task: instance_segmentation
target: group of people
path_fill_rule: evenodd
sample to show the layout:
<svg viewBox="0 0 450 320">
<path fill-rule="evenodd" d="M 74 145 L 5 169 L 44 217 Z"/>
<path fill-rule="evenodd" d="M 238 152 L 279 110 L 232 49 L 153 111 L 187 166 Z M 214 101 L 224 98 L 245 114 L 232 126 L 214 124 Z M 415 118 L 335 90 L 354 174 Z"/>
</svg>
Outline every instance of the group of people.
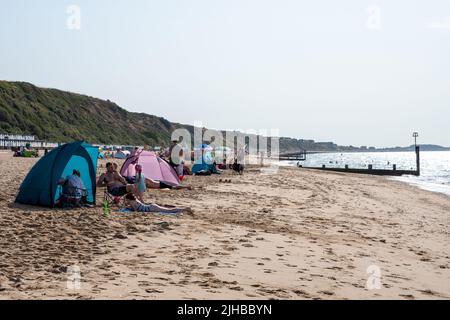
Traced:
<svg viewBox="0 0 450 320">
<path fill-rule="evenodd" d="M 97 182 L 97 187 L 106 187 L 109 194 L 115 197 L 121 197 L 125 196 L 125 200 L 133 211 L 144 212 L 176 213 L 184 211 L 190 211 L 190 208 L 166 208 L 153 204 L 145 204 L 143 197 L 148 188 L 153 189 L 178 189 L 185 188 L 181 186 L 175 187 L 171 186 L 159 181 L 156 181 L 146 177 L 142 171 L 142 168 L 138 163 L 135 167 L 136 173 L 136 177 L 123 177 L 118 171 L 118 167 L 116 163 L 107 162 L 106 167 L 106 172 L 100 175 Z"/>
<path fill-rule="evenodd" d="M 182 212 L 192 213 L 191 208 L 168 208 L 153 204 L 145 204 L 143 197 L 148 188 L 154 189 L 161 188 L 175 188 L 162 183 L 145 177 L 143 173 L 141 165 L 136 165 L 136 175 L 132 184 L 131 182 L 119 174 L 117 164 L 110 162 L 106 164 L 106 172 L 101 175 L 97 182 L 97 187 L 106 187 L 108 192 L 115 197 L 124 197 L 126 204 L 130 210 L 138 212 L 149 212 L 167 214 L 178 214 Z M 56 204 L 58 207 L 74 207 L 87 206 L 87 192 L 79 170 L 74 169 L 71 175 L 60 179 L 57 184 L 61 186 L 61 194 Z"/>
<path fill-rule="evenodd" d="M 223 161 L 218 164 L 214 158 L 214 156 L 211 157 L 207 150 L 208 146 L 202 143 L 201 150 L 201 162 L 208 164 L 201 170 L 194 173 L 197 175 L 202 175 L 221 174 L 221 170 L 230 169 L 241 175 L 243 174 L 245 168 L 242 163 L 245 156 L 245 151 L 241 150 L 238 155 L 235 156 L 233 163 L 227 164 L 226 154 L 223 154 Z M 193 175 L 194 167 L 192 170 L 185 164 L 184 159 L 185 155 L 182 147 L 178 140 L 174 139 L 171 143 L 170 147 L 163 152 L 160 156 L 166 160 L 174 169 L 177 173 L 179 177 L 183 177 L 185 175 Z M 191 161 L 195 161 L 195 153 L 191 152 Z"/>
<path fill-rule="evenodd" d="M 167 208 L 159 206 L 155 204 L 145 204 L 144 199 L 144 195 L 147 189 L 172 189 L 191 188 L 183 186 L 172 186 L 160 181 L 156 181 L 144 175 L 142 166 L 138 164 L 135 165 L 136 176 L 132 177 L 125 177 L 120 174 L 117 163 L 111 162 L 106 163 L 106 172 L 101 174 L 96 183 L 97 187 L 105 187 L 107 191 L 112 197 L 123 198 L 131 210 L 141 212 L 157 212 L 171 214 L 175 214 L 185 211 L 190 211 L 190 208 Z M 60 200 L 61 204 L 78 205 L 84 203 L 86 199 L 86 190 L 78 170 L 73 170 L 73 174 L 58 181 L 62 188 L 62 196 Z M 183 160 L 184 152 L 178 141 L 174 140 L 164 156 L 167 161 L 175 170 L 180 178 L 187 174 L 192 174 L 189 167 L 186 166 Z M 243 174 L 244 167 L 236 161 L 228 167 L 240 174 Z M 132 151 L 131 156 L 137 155 L 140 149 L 136 148 Z M 214 162 L 211 166 L 215 168 L 215 173 L 221 173 Z M 226 163 L 224 163 L 224 169 L 226 169 Z M 202 149 L 202 157 L 204 156 Z"/>
</svg>

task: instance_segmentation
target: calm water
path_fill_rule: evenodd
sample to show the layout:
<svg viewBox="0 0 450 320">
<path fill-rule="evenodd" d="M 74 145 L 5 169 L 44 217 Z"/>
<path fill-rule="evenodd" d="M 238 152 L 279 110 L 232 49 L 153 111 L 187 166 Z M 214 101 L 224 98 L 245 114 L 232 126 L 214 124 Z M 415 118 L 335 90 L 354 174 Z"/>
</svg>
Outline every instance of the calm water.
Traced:
<svg viewBox="0 0 450 320">
<path fill-rule="evenodd" d="M 302 162 L 303 166 L 320 167 L 324 164 L 328 167 L 344 167 L 347 163 L 350 168 L 368 168 L 368 164 L 372 164 L 374 169 L 392 169 L 392 165 L 396 164 L 398 170 L 415 170 L 415 152 L 387 152 L 385 153 L 338 153 L 316 154 L 308 155 L 306 161 Z M 450 152 L 421 152 L 421 177 L 409 176 L 405 176 L 393 179 L 407 182 L 415 185 L 427 190 L 444 193 L 450 195 Z M 297 162 L 288 161 L 285 165 L 296 165 Z"/>
</svg>

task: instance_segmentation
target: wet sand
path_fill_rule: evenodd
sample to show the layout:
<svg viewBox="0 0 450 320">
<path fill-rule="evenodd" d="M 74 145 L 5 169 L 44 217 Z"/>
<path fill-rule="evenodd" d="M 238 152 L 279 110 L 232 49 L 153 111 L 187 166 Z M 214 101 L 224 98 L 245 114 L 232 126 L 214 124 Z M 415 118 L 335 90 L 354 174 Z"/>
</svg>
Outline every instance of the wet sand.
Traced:
<svg viewBox="0 0 450 320">
<path fill-rule="evenodd" d="M 11 152 L 0 152 L 0 299 L 323 299 L 450 299 L 450 197 L 426 191 L 381 177 L 322 172 L 293 168 L 282 168 L 275 174 L 262 174 L 259 168 L 248 169 L 242 177 L 228 172 L 221 176 L 203 177 L 188 177 L 183 184 L 193 186 L 193 190 L 150 190 L 146 195 L 146 201 L 166 205 L 191 206 L 195 216 L 185 215 L 178 218 L 135 213 L 112 212 L 108 218 L 102 214 L 103 189 L 97 192 L 98 207 L 80 210 L 54 210 L 13 204 L 21 182 L 36 159 L 14 159 Z M 104 170 L 105 160 L 99 162 L 98 175 Z"/>
</svg>

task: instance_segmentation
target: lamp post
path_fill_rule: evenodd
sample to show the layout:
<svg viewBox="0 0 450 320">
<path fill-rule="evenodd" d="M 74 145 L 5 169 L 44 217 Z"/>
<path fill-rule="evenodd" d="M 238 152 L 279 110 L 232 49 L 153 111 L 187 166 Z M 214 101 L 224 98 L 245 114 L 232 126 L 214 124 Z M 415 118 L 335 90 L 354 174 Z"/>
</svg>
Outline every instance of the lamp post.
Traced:
<svg viewBox="0 0 450 320">
<path fill-rule="evenodd" d="M 417 139 L 419 135 L 418 132 L 414 132 L 413 135 L 413 136 L 415 140 L 415 147 L 417 147 Z"/>
<path fill-rule="evenodd" d="M 417 176 L 420 176 L 420 148 L 417 144 L 417 139 L 419 135 L 416 131 L 415 133 L 414 131 L 413 136 L 415 140 L 415 144 L 416 160 L 416 172 Z"/>
</svg>

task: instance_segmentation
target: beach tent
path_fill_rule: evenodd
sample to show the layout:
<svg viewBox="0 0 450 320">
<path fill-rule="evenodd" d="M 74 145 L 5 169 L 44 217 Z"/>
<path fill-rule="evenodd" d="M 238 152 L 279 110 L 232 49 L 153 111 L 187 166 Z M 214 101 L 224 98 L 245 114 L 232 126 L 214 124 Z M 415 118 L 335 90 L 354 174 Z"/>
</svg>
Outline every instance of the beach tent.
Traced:
<svg viewBox="0 0 450 320">
<path fill-rule="evenodd" d="M 210 173 L 218 173 L 218 171 L 214 163 L 214 157 L 213 157 L 211 152 L 204 152 L 204 153 L 201 160 L 195 162 L 194 166 L 192 168 L 192 172 L 193 174 L 197 174 L 201 172 Z"/>
<path fill-rule="evenodd" d="M 213 147 L 207 144 L 201 144 L 200 147 L 200 149 L 211 151 L 213 150 Z"/>
<path fill-rule="evenodd" d="M 92 146 L 82 141 L 65 144 L 51 151 L 39 160 L 30 171 L 22 183 L 19 190 L 16 200 L 17 203 L 50 207 L 54 207 L 61 194 L 61 186 L 57 184 L 60 179 L 71 175 L 74 169 L 79 171 L 87 192 L 87 202 L 91 204 L 95 204 L 96 185 L 96 174 L 98 154 L 98 148 Z"/>
<path fill-rule="evenodd" d="M 123 151 L 118 151 L 116 152 L 114 157 L 117 159 L 125 159 L 130 156 L 131 153 L 130 152 L 126 150 L 121 150 Z"/>
<path fill-rule="evenodd" d="M 159 157 L 153 152 L 143 150 L 137 153 L 126 160 L 123 165 L 121 169 L 120 174 L 125 177 L 135 177 L 136 173 L 135 169 L 135 165 L 140 164 L 142 167 L 142 171 L 146 178 L 149 178 L 153 180 L 159 181 L 171 186 L 176 186 L 180 185 L 180 181 L 178 176 L 174 169 L 165 161 Z"/>
<path fill-rule="evenodd" d="M 202 163 L 196 164 L 192 167 L 192 172 L 193 174 L 206 173 L 210 173 L 215 174 L 219 172 L 214 164 L 208 164 L 203 161 Z"/>
</svg>

